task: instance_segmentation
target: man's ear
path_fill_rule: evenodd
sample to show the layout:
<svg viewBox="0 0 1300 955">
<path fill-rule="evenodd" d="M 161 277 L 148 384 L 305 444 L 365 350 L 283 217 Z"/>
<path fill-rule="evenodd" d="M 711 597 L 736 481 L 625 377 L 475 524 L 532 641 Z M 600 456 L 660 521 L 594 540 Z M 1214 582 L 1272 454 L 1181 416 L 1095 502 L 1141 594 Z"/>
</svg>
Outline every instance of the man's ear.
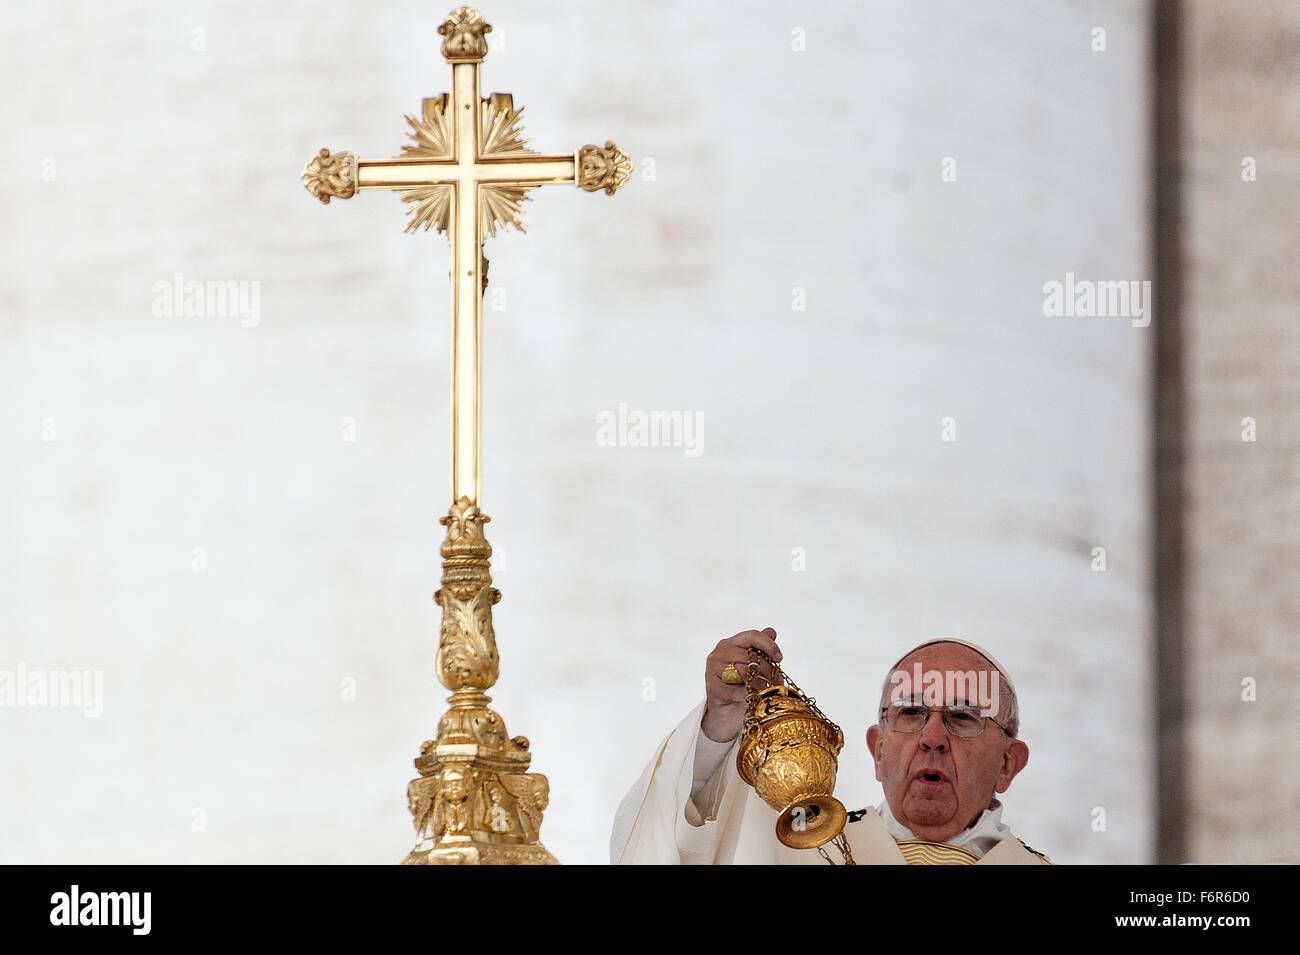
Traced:
<svg viewBox="0 0 1300 955">
<path fill-rule="evenodd" d="M 1029 757 L 1028 745 L 1019 739 L 1011 739 L 1004 754 L 995 788 L 995 792 L 1002 793 L 1006 791 L 1017 774 L 1026 767 Z"/>
<path fill-rule="evenodd" d="M 873 757 L 875 768 L 875 774 L 877 781 L 882 781 L 880 763 L 880 753 L 883 740 L 879 725 L 872 725 L 867 729 L 866 739 L 867 745 Z"/>
</svg>

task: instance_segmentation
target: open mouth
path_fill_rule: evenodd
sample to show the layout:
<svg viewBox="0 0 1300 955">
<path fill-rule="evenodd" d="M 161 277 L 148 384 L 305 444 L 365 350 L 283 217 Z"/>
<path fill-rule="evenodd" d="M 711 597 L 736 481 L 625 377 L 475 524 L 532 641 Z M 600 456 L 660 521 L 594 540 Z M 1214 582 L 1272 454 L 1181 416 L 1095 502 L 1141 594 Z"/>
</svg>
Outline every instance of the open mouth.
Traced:
<svg viewBox="0 0 1300 955">
<path fill-rule="evenodd" d="M 944 774 L 936 770 L 923 770 L 914 777 L 918 780 L 929 783 L 947 782 L 947 778 Z"/>
</svg>

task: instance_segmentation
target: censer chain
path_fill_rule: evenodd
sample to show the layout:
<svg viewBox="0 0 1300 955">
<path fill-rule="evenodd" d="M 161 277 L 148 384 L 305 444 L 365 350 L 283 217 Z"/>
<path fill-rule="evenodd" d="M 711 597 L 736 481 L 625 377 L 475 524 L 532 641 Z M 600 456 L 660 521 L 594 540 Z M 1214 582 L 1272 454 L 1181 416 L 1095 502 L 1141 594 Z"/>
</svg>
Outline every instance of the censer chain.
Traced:
<svg viewBox="0 0 1300 955">
<path fill-rule="evenodd" d="M 754 694 L 753 680 L 755 676 L 762 676 L 758 673 L 759 665 L 757 657 L 761 656 L 772 668 L 774 677 L 779 674 L 785 685 L 805 701 L 814 714 L 837 731 L 842 729 L 825 715 L 816 704 L 816 700 L 805 693 L 772 658 L 760 649 L 751 646 L 747 648 L 749 657 L 745 679 L 747 695 Z M 768 680 L 768 686 L 775 685 L 774 681 Z"/>
<path fill-rule="evenodd" d="M 856 866 L 849 844 L 845 836 L 841 832 L 832 842 L 844 857 L 844 865 L 849 866 Z M 836 864 L 827 852 L 824 846 L 818 846 L 817 850 L 824 860 L 829 864 L 834 865 Z"/>
</svg>

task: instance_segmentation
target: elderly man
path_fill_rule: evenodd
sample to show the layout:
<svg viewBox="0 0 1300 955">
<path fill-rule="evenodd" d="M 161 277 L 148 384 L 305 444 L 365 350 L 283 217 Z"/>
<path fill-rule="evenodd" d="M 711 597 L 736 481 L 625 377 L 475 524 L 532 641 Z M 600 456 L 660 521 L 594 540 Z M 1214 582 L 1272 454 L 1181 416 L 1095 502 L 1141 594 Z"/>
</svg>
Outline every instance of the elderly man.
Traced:
<svg viewBox="0 0 1300 955">
<path fill-rule="evenodd" d="M 843 833 L 856 864 L 1044 864 L 1049 861 L 1016 838 L 1001 818 L 1002 806 L 995 794 L 1004 793 L 1028 761 L 1028 746 L 1018 738 L 1018 709 L 1013 682 L 987 652 L 962 640 L 935 640 L 916 647 L 892 666 L 882 692 L 878 721 L 865 734 L 886 799 L 879 807 L 851 812 Z M 751 646 L 781 662 L 774 629 L 745 631 L 720 642 L 706 659 L 706 700 L 666 739 L 636 785 L 620 804 L 611 839 L 611 860 L 616 863 L 823 863 L 818 851 L 785 847 L 773 834 L 777 814 L 738 776 L 735 760 L 744 709 L 745 687 L 737 684 L 737 672 L 744 673 Z M 838 852 L 825 846 L 833 862 Z"/>
</svg>

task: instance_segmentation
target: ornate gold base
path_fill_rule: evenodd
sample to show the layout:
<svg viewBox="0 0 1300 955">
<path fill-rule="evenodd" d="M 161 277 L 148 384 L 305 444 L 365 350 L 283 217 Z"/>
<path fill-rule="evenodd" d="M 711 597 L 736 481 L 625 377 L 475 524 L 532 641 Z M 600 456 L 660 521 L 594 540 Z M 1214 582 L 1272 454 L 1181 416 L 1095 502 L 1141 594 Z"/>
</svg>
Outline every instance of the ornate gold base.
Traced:
<svg viewBox="0 0 1300 955">
<path fill-rule="evenodd" d="M 463 844 L 442 844 L 436 849 L 425 851 L 414 850 L 402 861 L 401 865 L 559 865 L 558 861 L 541 844 L 510 846 L 502 846 L 485 843 L 470 842 Z"/>
<path fill-rule="evenodd" d="M 550 793 L 546 776 L 528 771 L 531 759 L 527 737 L 509 737 L 503 719 L 487 705 L 492 701 L 484 691 L 497 680 L 498 658 L 490 610 L 501 594 L 491 586 L 489 566 L 491 551 L 481 528 L 490 519 L 463 496 L 441 521 L 449 530 L 440 551 L 443 557 L 442 588 L 434 595 L 443 610 L 437 664 L 440 681 L 454 691 L 447 701 L 451 706 L 439 722 L 437 739 L 424 742 L 414 764 L 420 775 L 408 784 L 408 803 L 417 833 L 417 843 L 402 864 L 559 864 L 539 841 L 539 830 Z"/>
</svg>

